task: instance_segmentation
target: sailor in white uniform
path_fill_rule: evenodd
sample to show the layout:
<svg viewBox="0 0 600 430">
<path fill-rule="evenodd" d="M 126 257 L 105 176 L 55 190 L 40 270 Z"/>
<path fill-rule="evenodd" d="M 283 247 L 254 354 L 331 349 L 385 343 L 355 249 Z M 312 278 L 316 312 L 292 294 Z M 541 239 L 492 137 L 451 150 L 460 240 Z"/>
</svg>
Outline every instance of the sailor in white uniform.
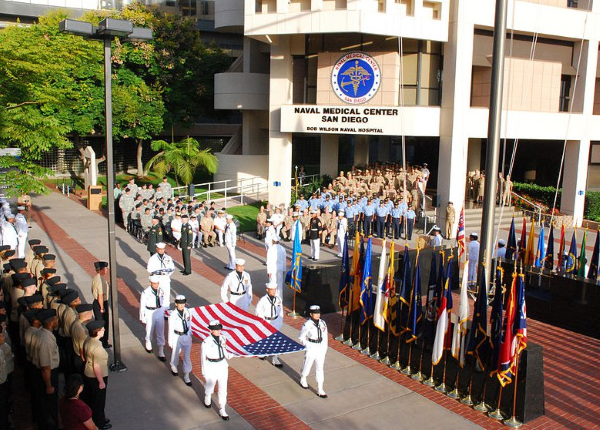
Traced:
<svg viewBox="0 0 600 430">
<path fill-rule="evenodd" d="M 148 353 L 152 353 L 152 341 L 155 334 L 158 347 L 158 357 L 160 361 L 166 361 L 164 350 L 165 339 L 164 338 L 164 311 L 163 307 L 164 293 L 160 287 L 160 277 L 156 275 L 149 276 L 150 285 L 142 293 L 140 299 L 139 319 L 146 325 L 145 348 Z"/>
<path fill-rule="evenodd" d="M 319 305 L 312 305 L 310 308 L 310 319 L 304 323 L 298 338 L 300 343 L 307 348 L 306 349 L 301 375 L 300 384 L 303 388 L 308 389 L 307 377 L 311 370 L 313 363 L 315 364 L 315 377 L 318 387 L 317 395 L 322 398 L 327 398 L 327 395 L 323 389 L 324 377 L 324 362 L 328 347 L 328 333 L 326 323 L 320 319 L 320 315 L 321 311 Z"/>
<path fill-rule="evenodd" d="M 234 270 L 234 263 L 236 259 L 235 249 L 236 245 L 237 237 L 237 227 L 233 221 L 233 217 L 230 213 L 226 217 L 226 224 L 224 238 L 225 242 L 225 246 L 228 252 L 229 260 L 227 266 L 225 268 L 230 270 Z"/>
<path fill-rule="evenodd" d="M 224 279 L 221 289 L 221 297 L 223 302 L 226 303 L 230 302 L 247 312 L 252 301 L 252 285 L 250 275 L 244 270 L 245 260 L 241 259 L 235 259 L 235 270 L 229 273 Z"/>
<path fill-rule="evenodd" d="M 232 354 L 226 350 L 226 338 L 221 334 L 222 326 L 218 320 L 214 320 L 209 323 L 208 327 L 210 331 L 210 335 L 202 342 L 201 351 L 201 356 L 202 374 L 206 380 L 204 404 L 206 408 L 210 408 L 212 404 L 212 395 L 218 382 L 218 398 L 219 414 L 223 420 L 230 420 L 225 408 L 227 401 L 228 359 L 232 358 Z"/>
<path fill-rule="evenodd" d="M 177 295 L 175 299 L 175 310 L 171 311 L 169 318 L 168 344 L 172 349 L 170 364 L 172 374 L 177 377 L 178 371 L 177 367 L 179 360 L 180 353 L 183 352 L 183 360 L 182 360 L 184 375 L 183 379 L 186 385 L 191 386 L 192 383 L 189 375 L 192 369 L 191 356 L 192 339 L 191 326 L 191 316 L 188 308 L 186 308 L 186 297 L 182 295 Z"/>
<path fill-rule="evenodd" d="M 280 243 L 279 237 L 275 237 L 273 240 L 273 245 L 267 252 L 267 272 L 270 282 L 277 284 L 277 295 L 283 300 L 283 286 L 286 273 L 287 261 L 286 250 Z"/>
<path fill-rule="evenodd" d="M 477 269 L 479 260 L 479 256 L 480 244 L 478 241 L 478 233 L 470 233 L 470 240 L 467 246 L 468 256 L 469 260 L 468 267 L 468 282 L 471 284 L 475 284 L 477 281 Z"/>
<path fill-rule="evenodd" d="M 170 306 L 171 294 L 171 276 L 175 268 L 173 260 L 170 256 L 165 253 L 166 244 L 162 242 L 156 243 L 156 253 L 149 258 L 147 266 L 147 270 L 149 274 L 159 276 L 160 282 L 160 287 L 164 294 L 164 301 L 163 306 L 168 307 Z"/>
<path fill-rule="evenodd" d="M 499 259 L 503 259 L 505 258 L 506 250 L 506 241 L 502 239 L 499 239 L 498 242 L 498 249 L 497 249 L 495 258 Z"/>
<path fill-rule="evenodd" d="M 256 314 L 259 318 L 263 319 L 273 326 L 277 330 L 281 329 L 283 321 L 283 308 L 282 299 L 277 294 L 278 286 L 275 282 L 266 283 L 266 288 L 267 294 L 260 298 L 255 309 Z M 282 363 L 278 359 L 277 354 L 272 357 L 272 364 L 276 367 L 282 367 Z"/>
</svg>

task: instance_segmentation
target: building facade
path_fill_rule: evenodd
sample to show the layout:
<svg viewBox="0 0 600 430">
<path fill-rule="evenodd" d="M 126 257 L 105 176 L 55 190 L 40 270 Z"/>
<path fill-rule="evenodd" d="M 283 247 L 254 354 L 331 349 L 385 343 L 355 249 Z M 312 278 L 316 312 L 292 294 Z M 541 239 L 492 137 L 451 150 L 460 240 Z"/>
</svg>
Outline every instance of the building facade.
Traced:
<svg viewBox="0 0 600 430">
<path fill-rule="evenodd" d="M 243 128 L 218 155 L 221 161 L 219 179 L 238 179 L 245 176 L 261 176 L 268 184 L 270 203 L 289 203 L 294 166 L 301 161 L 293 155 L 306 146 L 315 157 L 318 151 L 318 173 L 334 175 L 342 168 L 374 161 L 401 162 L 400 141 L 407 142 L 407 162 L 429 164 L 442 203 L 464 201 L 467 172 L 483 169 L 487 136 L 495 1 L 491 0 L 220 0 L 215 3 L 215 28 L 220 31 L 244 33 L 244 52 L 230 72 L 215 76 L 215 108 L 236 109 L 243 113 Z M 586 189 L 596 187 L 595 165 L 600 158 L 600 91 L 598 52 L 600 36 L 600 0 L 510 0 L 508 8 L 508 33 L 502 123 L 503 150 L 501 171 L 513 166 L 513 180 L 556 185 L 564 153 L 561 211 L 572 215 L 581 223 Z"/>
</svg>

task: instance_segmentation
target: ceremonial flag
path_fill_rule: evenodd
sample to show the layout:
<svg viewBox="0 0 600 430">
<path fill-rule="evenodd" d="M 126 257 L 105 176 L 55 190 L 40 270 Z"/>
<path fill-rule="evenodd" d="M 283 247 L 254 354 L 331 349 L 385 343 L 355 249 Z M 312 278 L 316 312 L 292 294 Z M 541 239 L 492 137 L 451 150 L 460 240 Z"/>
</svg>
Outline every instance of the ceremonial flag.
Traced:
<svg viewBox="0 0 600 430">
<path fill-rule="evenodd" d="M 407 245 L 405 245 L 404 258 L 404 267 L 402 277 L 402 283 L 400 291 L 400 304 L 401 308 L 400 313 L 400 326 L 402 331 L 406 331 L 408 327 L 408 314 L 410 306 L 411 300 L 411 272 L 409 250 Z"/>
<path fill-rule="evenodd" d="M 362 237 L 357 233 L 355 245 L 351 270 L 351 276 L 353 276 L 352 295 L 351 313 L 361 308 L 360 301 L 360 297 L 362 278 L 362 272 L 364 264 L 364 242 Z"/>
<path fill-rule="evenodd" d="M 579 258 L 577 275 L 581 277 L 585 277 L 585 271 L 587 262 L 586 253 L 587 230 L 587 227 L 584 231 L 583 240 L 582 238 L 581 252 Z"/>
<path fill-rule="evenodd" d="M 445 348 L 452 306 L 451 302 L 452 298 L 451 288 L 452 270 L 452 265 L 450 260 L 446 272 L 445 284 L 440 302 L 437 327 L 432 352 L 432 362 L 435 366 L 440 362 Z"/>
<path fill-rule="evenodd" d="M 386 299 L 387 278 L 386 274 L 387 266 L 386 241 L 385 239 L 382 244 L 382 251 L 379 268 L 379 274 L 378 279 L 374 313 L 373 316 L 374 325 L 382 331 L 385 331 L 385 319 L 383 314 L 384 310 L 384 303 Z"/>
<path fill-rule="evenodd" d="M 516 237 L 515 232 L 514 217 L 513 217 L 510 228 L 507 243 L 505 258 L 510 260 L 514 259 L 514 254 L 516 253 L 517 249 Z"/>
<path fill-rule="evenodd" d="M 407 343 L 411 342 L 419 338 L 421 335 L 422 307 L 421 282 L 421 274 L 419 256 L 420 253 L 418 249 L 415 264 L 415 270 L 411 298 L 411 306 L 409 311 L 408 324 L 408 328 L 411 337 L 407 339 Z"/>
<path fill-rule="evenodd" d="M 349 305 L 350 282 L 350 271 L 348 249 L 348 234 L 346 233 L 343 250 L 342 257 L 341 268 L 341 272 L 339 286 L 339 305 L 341 309 L 345 309 Z"/>
<path fill-rule="evenodd" d="M 525 253 L 524 265 L 529 266 L 533 266 L 535 257 L 534 245 L 535 235 L 535 223 L 531 221 L 531 226 L 527 245 Z"/>
<path fill-rule="evenodd" d="M 522 261 L 524 260 L 527 244 L 527 236 L 526 223 L 526 219 L 524 216 L 523 221 L 523 225 L 520 239 L 517 262 L 518 261 Z"/>
<path fill-rule="evenodd" d="M 504 291 L 505 289 L 503 283 L 503 269 L 499 266 L 496 273 L 496 278 L 494 298 L 492 304 L 492 308 L 490 318 L 490 327 L 491 331 L 490 336 L 490 343 L 492 350 L 492 358 L 491 362 L 493 371 L 491 372 L 490 376 L 497 372 L 497 366 L 500 354 L 500 348 L 502 337 L 503 309 Z"/>
<path fill-rule="evenodd" d="M 487 355 L 489 351 L 487 347 L 489 345 L 487 332 L 488 328 L 487 313 L 488 305 L 485 274 L 485 270 L 482 270 L 476 299 L 474 306 L 473 318 L 469 335 L 469 340 L 466 352 L 470 355 L 474 355 L 480 369 L 484 369 L 486 361 Z M 497 279 L 497 288 L 501 288 Z M 497 272 L 501 270 L 499 266 Z"/>
<path fill-rule="evenodd" d="M 464 348 L 464 341 L 466 336 L 469 311 L 468 292 L 468 277 L 466 269 L 463 274 L 460 291 L 460 295 L 459 308 L 457 316 L 457 321 L 454 326 L 451 349 L 451 352 L 454 358 L 458 360 L 461 367 L 463 367 L 465 359 Z M 485 290 L 485 285 L 480 285 L 479 288 Z"/>
<path fill-rule="evenodd" d="M 436 322 L 439 314 L 439 310 L 441 303 L 441 299 L 443 292 L 445 281 L 445 252 L 442 250 L 440 253 L 440 261 L 438 274 L 436 282 L 436 286 L 434 294 L 434 298 L 436 306 L 435 318 Z"/>
<path fill-rule="evenodd" d="M 588 279 L 592 279 L 596 281 L 598 274 L 598 268 L 600 264 L 600 231 L 597 231 L 597 234 L 593 252 L 591 259 L 587 276 Z"/>
<path fill-rule="evenodd" d="M 561 229 L 561 233 L 559 247 L 558 259 L 557 270 L 562 270 L 563 266 L 566 262 L 564 261 L 565 243 L 565 226 L 563 222 Z"/>
<path fill-rule="evenodd" d="M 459 256 L 459 260 L 465 252 L 466 248 L 465 239 L 465 234 L 464 211 L 464 205 L 460 213 L 456 238 L 457 238 L 457 243 Z"/>
<path fill-rule="evenodd" d="M 573 274 L 576 272 L 576 267 L 577 261 L 576 257 L 577 251 L 577 247 L 575 231 L 574 230 L 569 250 L 569 254 L 566 258 L 566 273 Z"/>
<path fill-rule="evenodd" d="M 542 224 L 538 240 L 538 244 L 535 257 L 535 262 L 534 264 L 536 268 L 541 268 L 544 262 L 545 256 L 545 230 Z"/>
<path fill-rule="evenodd" d="M 394 242 L 392 241 L 390 249 L 390 259 L 386 279 L 385 297 L 384 306 L 384 317 L 392 334 L 396 336 L 400 334 L 400 329 L 398 325 L 398 300 L 395 288 L 395 282 L 394 278 L 395 270 L 395 259 Z"/>
<path fill-rule="evenodd" d="M 374 304 L 372 294 L 372 277 L 371 268 L 372 246 L 372 240 L 370 237 L 368 240 L 365 256 L 365 261 L 362 276 L 360 302 L 362 311 L 360 320 L 362 324 L 373 317 Z"/>
<path fill-rule="evenodd" d="M 547 245 L 546 254 L 543 265 L 546 269 L 551 270 L 553 269 L 554 255 L 554 240 L 553 225 L 551 225 L 550 228 L 550 232 L 548 237 L 548 241 Z"/>
<path fill-rule="evenodd" d="M 300 223 L 296 223 L 296 231 L 294 239 L 292 257 L 291 264 L 292 266 L 290 272 L 290 288 L 294 290 L 299 293 L 301 292 L 302 282 L 302 252 L 300 240 L 301 238 Z"/>
<path fill-rule="evenodd" d="M 243 310 L 229 302 L 209 305 L 190 309 L 192 334 L 201 341 L 211 334 L 208 325 L 213 320 L 218 319 L 223 326 L 222 335 L 227 338 L 226 350 L 236 356 L 248 357 L 255 356 L 263 357 L 290 353 L 305 350 L 303 346 L 276 330 L 273 326 L 264 320 Z"/>
<path fill-rule="evenodd" d="M 436 317 L 437 310 L 436 309 L 436 295 L 435 295 L 437 283 L 437 257 L 436 252 L 432 252 L 429 278 L 428 283 L 428 289 L 426 301 L 426 318 L 425 323 L 424 336 L 428 339 L 433 338 L 434 324 Z"/>
</svg>

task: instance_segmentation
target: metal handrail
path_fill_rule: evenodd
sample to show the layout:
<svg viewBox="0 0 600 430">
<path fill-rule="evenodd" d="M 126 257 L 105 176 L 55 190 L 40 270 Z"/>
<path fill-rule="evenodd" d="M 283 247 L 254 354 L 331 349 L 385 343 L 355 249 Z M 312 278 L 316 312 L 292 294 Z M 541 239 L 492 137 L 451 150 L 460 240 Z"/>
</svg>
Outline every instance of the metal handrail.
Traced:
<svg viewBox="0 0 600 430">
<path fill-rule="evenodd" d="M 542 211 L 543 207 L 534 203 L 533 202 L 518 194 L 511 190 L 511 194 L 533 207 L 535 208 L 538 214 L 538 224 L 541 224 L 541 219 Z"/>
</svg>

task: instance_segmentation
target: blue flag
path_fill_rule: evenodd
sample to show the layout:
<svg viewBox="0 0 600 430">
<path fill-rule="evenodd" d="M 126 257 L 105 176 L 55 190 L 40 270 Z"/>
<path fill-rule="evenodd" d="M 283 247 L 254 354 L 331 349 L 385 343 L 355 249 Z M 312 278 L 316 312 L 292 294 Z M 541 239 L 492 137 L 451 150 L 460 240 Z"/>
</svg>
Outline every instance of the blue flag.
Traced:
<svg viewBox="0 0 600 430">
<path fill-rule="evenodd" d="M 341 271 L 339 287 L 339 305 L 342 310 L 347 307 L 349 302 L 350 282 L 350 269 L 348 251 L 348 234 L 346 233 L 343 250 L 342 256 Z"/>
<path fill-rule="evenodd" d="M 302 251 L 300 242 L 301 234 L 300 228 L 300 224 L 298 221 L 296 224 L 296 231 L 294 239 L 292 256 L 291 263 L 292 267 L 289 273 L 290 275 L 290 288 L 294 290 L 299 293 L 301 292 L 302 284 Z"/>
<path fill-rule="evenodd" d="M 410 259 L 408 246 L 405 244 L 404 259 L 404 264 L 402 276 L 402 284 L 400 290 L 400 304 L 401 308 L 400 315 L 400 326 L 403 332 L 408 329 L 408 315 L 411 302 L 411 288 L 412 284 Z"/>
<path fill-rule="evenodd" d="M 514 217 L 513 217 L 510 228 L 508 238 L 506 251 L 505 256 L 506 259 L 510 260 L 514 259 L 514 253 L 516 252 L 517 248 L 515 229 L 514 221 Z"/>
<path fill-rule="evenodd" d="M 411 303 L 408 320 L 408 329 L 410 332 L 410 338 L 407 339 L 407 343 L 416 340 L 421 336 L 422 306 L 421 283 L 421 274 L 419 256 L 419 250 L 417 253 L 415 264 L 415 270 L 411 298 Z"/>
<path fill-rule="evenodd" d="M 473 318 L 467 346 L 467 355 L 474 355 L 480 369 L 484 369 L 487 357 L 489 353 L 487 330 L 488 325 L 487 316 L 488 302 L 486 285 L 485 272 L 482 266 L 479 282 L 477 297 L 474 306 Z"/>
<path fill-rule="evenodd" d="M 577 256 L 576 258 L 577 252 L 577 246 L 575 232 L 573 234 L 570 246 L 568 255 L 566 258 L 566 273 L 575 274 L 576 270 Z"/>
<path fill-rule="evenodd" d="M 545 230 L 543 226 L 542 224 L 538 240 L 538 244 L 534 266 L 537 268 L 541 268 L 543 265 L 545 257 L 545 248 L 544 244 L 545 240 Z"/>
<path fill-rule="evenodd" d="M 600 262 L 599 263 L 600 257 L 600 230 L 597 234 L 593 252 L 590 262 L 589 268 L 587 276 L 588 279 L 596 280 L 598 276 L 598 269 Z"/>
<path fill-rule="evenodd" d="M 554 238 L 553 227 L 551 224 L 550 229 L 550 233 L 549 233 L 547 246 L 545 259 L 544 262 L 544 267 L 549 270 L 553 270 L 554 254 Z"/>
<path fill-rule="evenodd" d="M 371 255 L 372 257 L 372 239 L 369 237 L 366 249 L 364 267 L 362 277 L 360 300 L 361 306 L 361 324 L 373 317 L 374 305 L 372 286 Z"/>
<path fill-rule="evenodd" d="M 490 318 L 490 327 L 491 331 L 490 336 L 490 342 L 492 350 L 492 356 L 491 367 L 493 370 L 491 374 L 496 373 L 498 360 L 500 355 L 500 347 L 502 339 L 503 309 L 504 286 L 503 285 L 503 269 L 499 267 L 497 271 L 496 280 L 495 291 Z"/>
</svg>

